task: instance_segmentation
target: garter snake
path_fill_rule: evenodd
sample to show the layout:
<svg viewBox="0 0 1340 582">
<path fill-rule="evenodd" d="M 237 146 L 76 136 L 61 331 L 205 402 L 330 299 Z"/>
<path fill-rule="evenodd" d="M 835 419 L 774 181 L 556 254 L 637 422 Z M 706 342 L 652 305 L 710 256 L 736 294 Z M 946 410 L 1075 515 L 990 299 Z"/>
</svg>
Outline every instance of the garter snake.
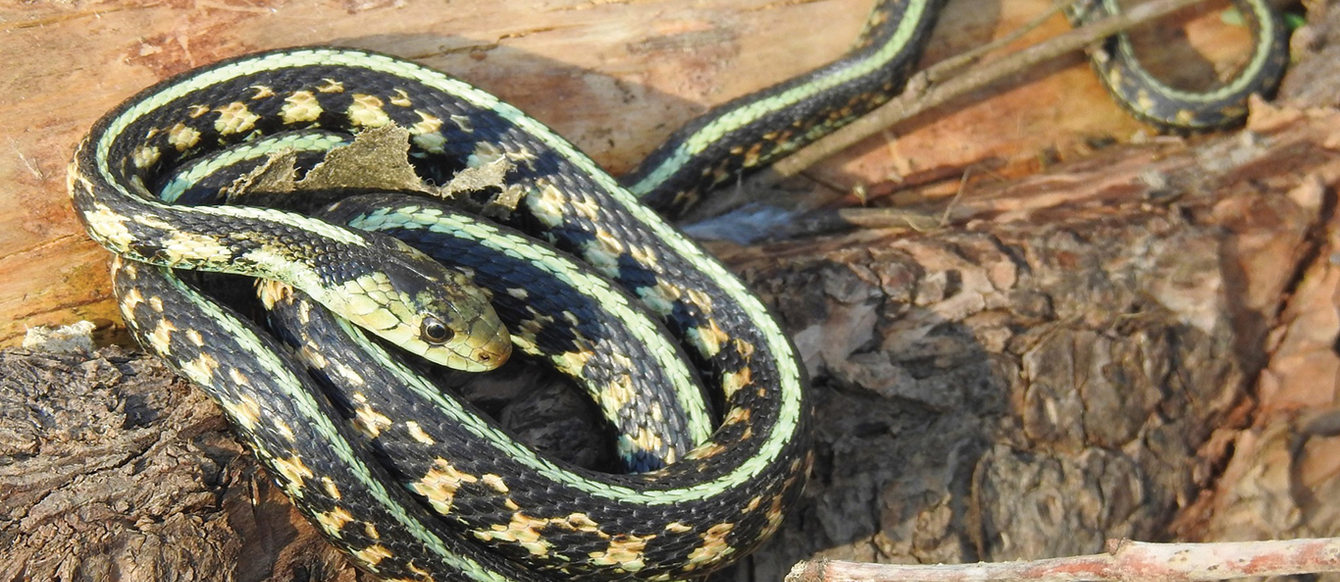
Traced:
<svg viewBox="0 0 1340 582">
<path fill-rule="evenodd" d="M 620 184 L 556 134 L 499 99 L 434 70 L 379 54 L 345 49 L 291 49 L 246 56 L 191 71 L 142 91 L 99 121 L 77 151 L 68 178 L 74 205 L 91 236 L 114 252 L 114 285 L 126 320 L 140 342 L 215 397 L 294 504 L 356 563 L 383 578 L 424 580 L 675 579 L 698 577 L 739 558 L 777 529 L 785 509 L 798 497 L 810 459 L 804 437 L 808 411 L 803 375 L 792 347 L 764 306 L 732 274 L 650 209 L 676 212 L 731 176 L 766 164 L 880 104 L 902 87 L 941 6 L 937 0 L 888 0 L 878 3 L 856 49 L 834 64 L 718 107 L 673 136 Z M 507 182 L 523 196 L 508 222 L 581 259 L 628 290 L 621 295 L 592 292 L 611 303 L 638 302 L 681 341 L 690 366 L 701 371 L 722 402 L 721 424 L 707 440 L 664 469 L 645 474 L 611 475 L 564 466 L 541 457 L 436 389 L 360 330 L 367 330 L 428 359 L 461 368 L 484 369 L 499 365 L 511 349 L 488 299 L 534 297 L 534 290 L 518 286 L 479 292 L 467 279 L 393 239 L 290 213 L 241 207 L 180 207 L 153 201 L 174 167 L 217 150 L 239 147 L 284 131 L 355 132 L 389 124 L 409 130 L 414 166 L 431 181 L 502 157 L 514 165 Z M 566 259 L 426 200 L 348 214 L 340 219 L 414 239 L 431 232 L 453 235 L 418 241 L 459 255 L 462 240 L 487 249 L 484 254 L 558 272 Z M 277 339 L 173 276 L 173 269 L 226 271 L 282 281 L 343 317 L 309 307 L 283 312 L 299 319 L 296 336 Z M 1181 96 L 1147 75 L 1110 87 L 1139 112 Z M 1277 51 L 1243 69 L 1247 92 L 1267 90 L 1257 79 L 1277 77 Z M 1217 124 L 1246 92 L 1216 92 L 1196 106 Z M 348 338 L 335 353 L 303 353 L 310 333 Z M 1279 27 L 1255 11 L 1257 45 L 1280 47 Z M 333 405 L 308 368 L 344 381 Z M 1133 71 L 1133 55 L 1117 51 L 1109 71 Z M 299 295 L 277 287 L 267 291 L 270 304 L 291 303 Z M 579 370 L 592 355 L 578 350 L 564 356 Z M 620 378 L 607 391 L 619 397 L 629 385 Z"/>
<path fill-rule="evenodd" d="M 1229 82 L 1202 92 L 1184 90 L 1167 84 L 1141 66 L 1128 35 L 1114 35 L 1090 50 L 1091 62 L 1101 82 L 1118 103 L 1137 118 L 1158 127 L 1181 131 L 1197 131 L 1232 125 L 1245 117 L 1248 97 L 1253 94 L 1268 95 L 1279 83 L 1288 61 L 1288 38 L 1281 19 L 1265 0 L 1233 0 L 1233 4 L 1251 29 L 1255 42 L 1248 61 Z M 1102 19 L 1121 10 L 1118 0 L 1085 0 L 1068 5 L 1067 15 L 1074 25 L 1082 25 Z"/>
</svg>

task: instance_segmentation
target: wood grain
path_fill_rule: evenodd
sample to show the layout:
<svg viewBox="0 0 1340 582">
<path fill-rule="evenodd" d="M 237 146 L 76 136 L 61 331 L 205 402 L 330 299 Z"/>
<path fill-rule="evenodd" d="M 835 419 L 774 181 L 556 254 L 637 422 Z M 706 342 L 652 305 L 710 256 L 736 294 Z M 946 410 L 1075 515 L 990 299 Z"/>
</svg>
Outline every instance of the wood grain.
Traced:
<svg viewBox="0 0 1340 582">
<path fill-rule="evenodd" d="M 0 203 L 0 281 L 0 346 L 17 344 L 27 327 L 92 319 L 104 333 L 120 325 L 107 288 L 103 254 L 86 238 L 67 204 L 64 169 L 77 141 L 101 114 L 137 91 L 172 74 L 245 52 L 295 45 L 326 44 L 372 49 L 413 59 L 464 78 L 511 101 L 553 127 L 616 174 L 627 170 L 679 125 L 714 104 L 785 79 L 841 55 L 862 26 L 868 0 L 775 1 L 771 0 L 657 0 L 624 2 L 507 0 L 492 2 L 429 2 L 413 0 L 173 1 L 125 0 L 10 4 L 0 7 L 0 53 L 6 65 L 0 80 Z M 1110 104 L 1078 55 L 1009 86 L 992 89 L 861 146 L 813 171 L 823 184 L 838 185 L 838 199 L 855 185 L 871 184 L 877 195 L 893 192 L 910 175 L 930 175 L 932 191 L 952 192 L 962 169 L 976 167 L 1012 175 L 1037 171 L 1043 161 L 1087 154 L 1093 136 L 1125 138 L 1142 129 Z M 937 60 L 1000 36 L 1047 9 L 1047 0 L 950 3 L 930 44 L 927 60 Z M 1034 42 L 1067 26 L 1059 17 L 1020 42 Z"/>
</svg>

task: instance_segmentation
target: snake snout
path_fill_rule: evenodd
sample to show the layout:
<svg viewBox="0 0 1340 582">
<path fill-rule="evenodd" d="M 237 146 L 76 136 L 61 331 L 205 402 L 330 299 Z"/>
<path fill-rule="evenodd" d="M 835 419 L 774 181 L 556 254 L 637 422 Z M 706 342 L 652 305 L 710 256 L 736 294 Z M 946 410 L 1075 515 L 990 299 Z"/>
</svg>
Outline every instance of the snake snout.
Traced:
<svg viewBox="0 0 1340 582">
<path fill-rule="evenodd" d="M 510 334 L 497 318 L 477 318 L 470 326 L 470 337 L 474 340 L 472 360 L 478 363 L 484 371 L 495 369 L 505 363 L 512 353 L 512 343 Z"/>
</svg>

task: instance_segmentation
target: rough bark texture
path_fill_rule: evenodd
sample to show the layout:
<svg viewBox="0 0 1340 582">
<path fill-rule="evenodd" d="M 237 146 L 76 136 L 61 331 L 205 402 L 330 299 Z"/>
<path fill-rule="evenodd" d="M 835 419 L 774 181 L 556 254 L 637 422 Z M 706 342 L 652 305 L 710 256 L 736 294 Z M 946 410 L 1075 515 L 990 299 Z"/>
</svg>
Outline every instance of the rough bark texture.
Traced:
<svg viewBox="0 0 1340 582">
<path fill-rule="evenodd" d="M 956 562 L 1061 556 L 1102 551 L 1104 539 L 1235 539 L 1335 535 L 1334 443 L 1316 438 L 1308 455 L 1290 458 L 1290 445 L 1308 434 L 1303 422 L 1334 406 L 1336 380 L 1335 247 L 1340 230 L 1333 214 L 1340 159 L 1333 147 L 1340 116 L 1328 111 L 1260 120 L 1251 137 L 1222 137 L 1174 153 L 1124 149 L 977 197 L 960 224 L 931 234 L 865 232 L 814 241 L 722 252 L 776 306 L 806 357 L 820 399 L 819 460 L 808 501 L 772 548 L 754 563 L 759 580 L 779 579 L 785 565 L 811 554 L 874 561 Z"/>
<path fill-rule="evenodd" d="M 1100 551 L 1104 539 L 1245 539 L 1339 534 L 1340 445 L 1333 414 L 1340 374 L 1340 221 L 1335 212 L 1340 191 L 1339 7 L 1318 5 L 1294 45 L 1300 55 L 1278 105 L 1257 107 L 1248 129 L 1231 134 L 1112 147 L 1023 179 L 975 181 L 953 203 L 924 206 L 928 216 L 949 218 L 942 228 L 867 230 L 744 247 L 721 243 L 712 247 L 772 305 L 804 355 L 816 393 L 818 463 L 806 496 L 778 537 L 723 580 L 779 580 L 794 561 L 815 555 L 877 561 L 955 562 L 1053 556 Z M 318 539 L 230 435 L 216 408 L 198 392 L 133 352 L 111 347 L 90 356 L 0 352 L 0 580 L 365 580 Z M 536 408 L 581 425 L 547 393 L 503 405 L 479 393 L 496 416 L 541 444 L 574 451 L 572 432 L 529 415 Z"/>
</svg>

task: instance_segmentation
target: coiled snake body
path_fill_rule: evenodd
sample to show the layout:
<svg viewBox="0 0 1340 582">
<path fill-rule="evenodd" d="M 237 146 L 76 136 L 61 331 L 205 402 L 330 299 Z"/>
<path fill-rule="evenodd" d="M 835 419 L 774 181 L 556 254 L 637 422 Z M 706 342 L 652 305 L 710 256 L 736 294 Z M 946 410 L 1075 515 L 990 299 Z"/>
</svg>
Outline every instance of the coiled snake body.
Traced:
<svg viewBox="0 0 1340 582">
<path fill-rule="evenodd" d="M 856 50 L 833 65 L 722 106 L 682 130 L 621 185 L 556 134 L 503 101 L 446 75 L 393 57 L 355 50 L 306 48 L 249 55 L 189 72 L 141 92 L 101 119 L 78 149 L 68 177 L 73 203 L 91 236 L 117 254 L 113 281 L 127 322 L 140 342 L 217 399 L 242 435 L 298 508 L 359 565 L 383 578 L 408 580 L 679 579 L 701 576 L 744 555 L 778 528 L 785 510 L 799 495 L 810 460 L 804 436 L 808 413 L 805 380 L 793 347 L 764 307 L 739 280 L 644 203 L 676 211 L 737 172 L 767 164 L 882 102 L 901 88 L 940 7 L 935 0 L 880 1 Z M 333 217 L 356 228 L 273 209 L 171 205 L 156 198 L 181 164 L 293 132 L 351 133 L 391 125 L 408 130 L 414 167 L 433 180 L 502 159 L 511 165 L 505 181 L 522 196 L 507 224 L 547 241 L 552 249 L 432 201 L 384 201 L 377 210 L 334 208 Z M 437 363 L 476 371 L 498 366 L 516 346 L 542 355 L 586 382 L 613 418 L 631 401 L 655 418 L 646 426 L 620 425 L 625 454 L 669 465 L 643 474 L 613 475 L 564 466 L 541 457 L 436 388 L 366 333 Z M 274 317 L 296 323 L 281 340 L 175 277 L 173 269 L 220 271 L 282 281 L 263 287 L 263 303 L 303 305 Z M 696 372 L 721 401 L 720 423 L 712 430 L 696 392 Z M 553 331 L 561 324 L 582 325 L 600 318 L 624 325 L 577 332 Z M 642 347 L 626 353 L 592 349 L 608 339 Z M 649 402 L 633 394 L 650 384 L 670 394 Z M 450 270 L 423 252 L 455 262 Z M 494 308 L 512 320 L 506 331 Z M 325 308 L 299 303 L 308 296 Z M 641 373 L 653 359 L 657 373 Z"/>
</svg>

